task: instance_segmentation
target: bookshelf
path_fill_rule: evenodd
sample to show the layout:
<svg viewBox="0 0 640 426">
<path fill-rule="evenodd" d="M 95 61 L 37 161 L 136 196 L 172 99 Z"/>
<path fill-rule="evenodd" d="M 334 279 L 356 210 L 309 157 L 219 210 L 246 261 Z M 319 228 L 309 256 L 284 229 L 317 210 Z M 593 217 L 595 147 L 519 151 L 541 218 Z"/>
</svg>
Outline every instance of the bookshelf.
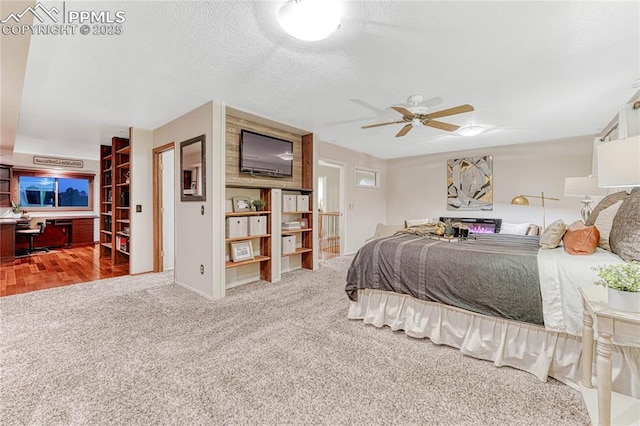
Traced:
<svg viewBox="0 0 640 426">
<path fill-rule="evenodd" d="M 113 264 L 124 264 L 129 262 L 130 244 L 130 204 L 129 199 L 130 177 L 130 144 L 129 139 L 113 137 L 111 146 L 104 145 L 100 147 L 101 168 L 100 215 L 100 258 L 110 258 Z"/>
<path fill-rule="evenodd" d="M 236 195 L 243 194 L 248 198 L 253 199 L 259 198 L 265 201 L 265 205 L 262 211 L 253 211 L 237 212 L 229 211 L 225 212 L 225 218 L 227 225 L 225 244 L 229 260 L 225 260 L 225 269 L 229 269 L 238 268 L 258 263 L 260 280 L 271 281 L 272 275 L 271 236 L 271 223 L 272 219 L 271 204 L 272 193 L 270 189 L 266 188 L 257 189 L 249 187 L 235 186 L 230 186 L 226 188 L 227 198 L 231 198 Z M 242 236 L 229 236 L 235 234 L 229 230 L 229 219 L 240 218 L 246 218 L 248 223 L 251 217 L 256 219 L 263 216 L 266 222 L 265 232 L 256 233 L 252 232 L 255 235 L 249 235 L 250 228 L 247 225 L 246 232 L 242 232 Z M 252 245 L 255 254 L 252 259 L 236 261 L 232 261 L 231 251 L 233 243 L 237 243 L 247 241 Z"/>
</svg>

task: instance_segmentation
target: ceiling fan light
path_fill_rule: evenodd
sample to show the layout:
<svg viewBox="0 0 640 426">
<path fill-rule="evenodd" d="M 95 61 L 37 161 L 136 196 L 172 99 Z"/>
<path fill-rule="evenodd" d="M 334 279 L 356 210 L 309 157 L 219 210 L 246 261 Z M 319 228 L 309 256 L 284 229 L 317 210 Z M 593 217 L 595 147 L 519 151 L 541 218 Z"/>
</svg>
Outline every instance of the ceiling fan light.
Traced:
<svg viewBox="0 0 640 426">
<path fill-rule="evenodd" d="M 318 41 L 326 38 L 340 26 L 342 11 L 340 3 L 336 0 L 290 0 L 281 7 L 277 13 L 277 18 L 280 25 L 288 34 L 297 39 L 307 41 Z"/>
<path fill-rule="evenodd" d="M 485 130 L 483 126 L 468 125 L 470 126 L 461 127 L 458 131 L 459 134 L 463 136 L 475 136 L 480 134 Z"/>
</svg>

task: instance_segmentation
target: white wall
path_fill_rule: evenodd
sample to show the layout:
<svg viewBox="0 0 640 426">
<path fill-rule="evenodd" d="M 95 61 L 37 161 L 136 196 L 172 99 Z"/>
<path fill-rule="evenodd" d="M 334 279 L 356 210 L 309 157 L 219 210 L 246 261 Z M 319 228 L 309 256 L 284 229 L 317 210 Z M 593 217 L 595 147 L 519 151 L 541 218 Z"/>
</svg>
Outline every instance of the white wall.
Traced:
<svg viewBox="0 0 640 426">
<path fill-rule="evenodd" d="M 176 201 L 176 193 L 174 184 L 175 170 L 175 149 L 165 151 L 161 154 L 162 160 L 162 207 L 163 211 L 162 216 L 162 228 L 163 242 L 162 246 L 164 252 L 162 270 L 174 270 L 175 252 L 175 216 L 174 212 Z"/>
<path fill-rule="evenodd" d="M 153 132 L 148 130 L 130 128 L 130 136 L 131 152 L 130 156 L 131 166 L 131 197 L 130 204 L 131 208 L 130 215 L 131 222 L 130 273 L 135 274 L 153 271 L 153 205 L 152 166 Z M 142 207 L 142 212 L 136 212 L 137 205 Z"/>
<path fill-rule="evenodd" d="M 319 148 L 319 159 L 337 163 L 345 164 L 346 181 L 345 188 L 346 205 L 345 216 L 345 254 L 354 253 L 364 244 L 365 240 L 374 234 L 377 223 L 386 223 L 386 215 L 387 179 L 385 161 L 373 156 L 320 141 Z M 355 186 L 355 166 L 376 170 L 380 172 L 381 183 L 379 188 L 364 188 Z"/>
<path fill-rule="evenodd" d="M 531 198 L 529 206 L 518 206 L 510 204 L 512 198 L 520 194 L 539 195 L 544 190 L 545 196 L 558 197 L 560 201 L 546 201 L 546 225 L 561 217 L 566 223 L 580 219 L 581 199 L 564 197 L 564 177 L 590 175 L 591 169 L 593 136 L 584 136 L 536 143 L 497 147 L 388 160 L 387 165 L 387 218 L 389 224 L 401 224 L 407 218 L 430 218 L 442 216 L 499 218 L 514 223 L 526 222 L 542 224 L 542 212 L 540 200 Z M 493 211 L 450 211 L 446 209 L 447 193 L 446 163 L 448 159 L 479 156 L 493 155 L 493 166 L 494 206 Z"/>
<path fill-rule="evenodd" d="M 336 167 L 331 167 L 319 165 L 318 168 L 318 177 L 323 176 L 327 178 L 326 198 L 324 201 L 324 211 L 329 212 L 336 212 L 340 211 L 340 168 Z"/>
<path fill-rule="evenodd" d="M 179 169 L 180 142 L 205 134 L 206 140 L 205 148 L 206 164 L 206 202 L 181 202 L 178 193 L 176 197 L 175 222 L 176 247 L 175 268 L 176 282 L 210 298 L 219 298 L 224 296 L 224 172 L 224 106 L 214 102 L 210 102 L 164 125 L 153 132 L 154 148 L 175 141 L 175 156 L 176 171 L 174 184 L 176 188 L 181 188 L 181 173 Z M 204 273 L 199 273 L 202 264 Z M 204 205 L 204 214 L 200 213 Z"/>
</svg>

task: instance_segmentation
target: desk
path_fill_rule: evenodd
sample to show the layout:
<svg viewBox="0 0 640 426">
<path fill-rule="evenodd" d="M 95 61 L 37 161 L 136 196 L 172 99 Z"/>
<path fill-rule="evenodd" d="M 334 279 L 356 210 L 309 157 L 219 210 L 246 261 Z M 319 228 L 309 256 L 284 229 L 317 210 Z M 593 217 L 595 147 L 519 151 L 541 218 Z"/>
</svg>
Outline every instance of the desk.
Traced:
<svg viewBox="0 0 640 426">
<path fill-rule="evenodd" d="M 579 288 L 583 303 L 582 369 L 582 391 L 583 397 L 593 423 L 605 426 L 612 424 L 612 398 L 615 410 L 613 425 L 638 424 L 640 412 L 640 400 L 612 392 L 611 376 L 612 372 L 611 356 L 612 350 L 612 337 L 626 341 L 637 341 L 640 334 L 640 314 L 620 311 L 608 307 L 607 289 L 599 288 Z M 597 389 L 597 408 L 593 400 L 592 370 L 593 356 L 594 323 L 597 328 L 597 354 L 596 367 Z"/>
<path fill-rule="evenodd" d="M 74 247 L 84 245 L 89 245 L 94 243 L 94 224 L 95 216 L 69 216 L 67 217 L 52 217 L 46 219 L 46 227 L 44 233 L 34 238 L 34 247 Z M 14 246 L 14 250 L 28 248 L 28 239 L 18 234 Z M 21 219 L 17 220 L 17 227 L 28 225 L 28 219 Z"/>
<path fill-rule="evenodd" d="M 12 262 L 15 258 L 15 241 L 16 219 L 0 219 L 0 262 L 4 263 L 7 262 Z"/>
</svg>

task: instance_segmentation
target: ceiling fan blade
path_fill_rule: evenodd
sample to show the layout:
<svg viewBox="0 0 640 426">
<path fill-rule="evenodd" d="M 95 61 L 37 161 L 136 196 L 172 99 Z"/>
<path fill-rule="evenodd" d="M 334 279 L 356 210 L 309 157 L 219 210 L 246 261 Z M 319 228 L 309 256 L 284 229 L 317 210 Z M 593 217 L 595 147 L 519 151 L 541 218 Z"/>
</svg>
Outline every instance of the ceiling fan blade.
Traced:
<svg viewBox="0 0 640 426">
<path fill-rule="evenodd" d="M 404 116 L 414 117 L 414 113 L 403 107 L 397 106 L 392 106 L 391 108 Z"/>
<path fill-rule="evenodd" d="M 383 126 L 387 125 L 392 124 L 404 123 L 403 119 L 399 121 L 395 121 L 391 122 L 380 123 L 364 126 L 360 127 L 363 129 L 371 128 L 376 127 Z"/>
<path fill-rule="evenodd" d="M 413 127 L 411 123 L 407 124 L 396 134 L 396 137 L 400 137 L 406 135 L 412 128 Z"/>
<path fill-rule="evenodd" d="M 427 120 L 422 123 L 426 126 L 433 127 L 442 130 L 453 132 L 459 129 L 461 127 L 459 126 L 439 121 L 429 120 Z"/>
<path fill-rule="evenodd" d="M 464 104 L 456 107 L 427 114 L 430 118 L 437 118 L 452 115 L 473 111 L 474 111 L 474 107 L 468 104 Z"/>
</svg>

